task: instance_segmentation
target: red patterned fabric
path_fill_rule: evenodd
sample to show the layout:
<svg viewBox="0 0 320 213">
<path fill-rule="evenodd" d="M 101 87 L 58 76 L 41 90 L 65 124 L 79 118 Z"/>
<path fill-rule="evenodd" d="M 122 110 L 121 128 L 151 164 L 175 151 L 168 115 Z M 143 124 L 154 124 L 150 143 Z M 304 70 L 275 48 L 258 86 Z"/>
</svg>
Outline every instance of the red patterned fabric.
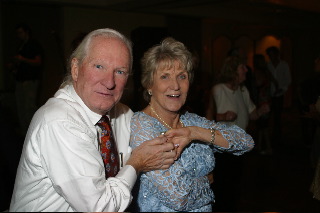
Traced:
<svg viewBox="0 0 320 213">
<path fill-rule="evenodd" d="M 102 158 L 104 163 L 106 175 L 106 178 L 116 176 L 119 170 L 119 158 L 117 149 L 112 132 L 111 126 L 109 120 L 107 116 L 102 116 L 102 117 L 97 124 L 101 129 L 102 130 L 101 137 L 100 150 Z"/>
</svg>

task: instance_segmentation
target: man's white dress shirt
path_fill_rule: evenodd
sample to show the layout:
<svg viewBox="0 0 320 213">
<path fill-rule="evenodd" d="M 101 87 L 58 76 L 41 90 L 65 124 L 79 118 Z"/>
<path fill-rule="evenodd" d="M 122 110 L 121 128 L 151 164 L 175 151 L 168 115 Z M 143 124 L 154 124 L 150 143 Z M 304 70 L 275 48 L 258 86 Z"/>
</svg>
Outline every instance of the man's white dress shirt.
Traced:
<svg viewBox="0 0 320 213">
<path fill-rule="evenodd" d="M 277 80 L 279 89 L 282 91 L 278 93 L 276 93 L 276 88 L 274 84 L 271 84 L 271 95 L 274 97 L 278 97 L 285 94 L 291 82 L 291 76 L 290 69 L 288 63 L 282 60 L 281 59 L 279 63 L 275 68 L 271 61 L 267 63 L 268 68 L 276 80 Z"/>
<path fill-rule="evenodd" d="M 91 111 L 76 93 L 71 84 L 57 91 L 53 98 L 49 99 L 35 114 L 31 122 L 25 141 L 17 173 L 15 185 L 10 207 L 10 211 L 48 211 L 53 212 L 57 211 L 70 212 L 74 211 L 83 212 L 105 212 L 124 211 L 131 201 L 131 190 L 137 178 L 135 169 L 131 166 L 122 167 L 117 176 L 106 180 L 104 166 L 99 149 L 100 128 L 95 126 L 102 116 Z M 109 113 L 116 143 L 123 166 L 130 156 L 131 150 L 129 146 L 130 128 L 130 122 L 133 112 L 125 105 L 118 103 Z"/>
</svg>

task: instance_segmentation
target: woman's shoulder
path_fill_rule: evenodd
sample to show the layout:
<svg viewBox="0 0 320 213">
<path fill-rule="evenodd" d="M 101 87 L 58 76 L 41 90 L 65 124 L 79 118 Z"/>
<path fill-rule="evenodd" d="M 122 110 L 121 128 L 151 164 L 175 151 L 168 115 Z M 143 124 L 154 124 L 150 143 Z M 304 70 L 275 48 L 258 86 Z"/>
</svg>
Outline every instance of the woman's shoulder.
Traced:
<svg viewBox="0 0 320 213">
<path fill-rule="evenodd" d="M 192 113 L 187 111 L 181 115 L 181 119 L 183 123 L 187 126 L 202 126 L 202 127 L 206 126 L 210 126 L 210 121 L 206 119 L 206 118 L 199 115 L 195 113 Z"/>
<path fill-rule="evenodd" d="M 228 88 L 225 83 L 219 83 L 215 85 L 214 84 L 213 89 L 215 91 L 230 90 L 232 90 Z"/>
<path fill-rule="evenodd" d="M 198 115 L 198 114 L 187 111 L 185 111 L 181 116 L 182 118 L 187 119 L 197 118 L 202 117 Z"/>
<path fill-rule="evenodd" d="M 217 96 L 221 95 L 222 94 L 232 94 L 233 92 L 233 90 L 228 87 L 225 83 L 218 83 L 220 84 L 216 84 L 213 88 L 213 90 L 212 90 L 214 95 Z"/>
<path fill-rule="evenodd" d="M 146 118 L 151 117 L 142 111 L 136 111 L 138 112 L 134 112 L 132 119 L 148 119 Z"/>
<path fill-rule="evenodd" d="M 237 89 L 242 93 L 249 93 L 249 92 L 248 88 L 244 85 L 243 85 Z"/>
<path fill-rule="evenodd" d="M 131 121 L 135 121 L 140 120 L 144 118 L 145 118 L 146 114 L 141 111 L 136 111 L 138 112 L 134 112 L 133 117 L 132 115 Z"/>
<path fill-rule="evenodd" d="M 137 111 L 136 113 L 135 111 L 131 119 L 131 124 L 134 123 L 140 123 L 140 125 L 146 125 L 152 123 L 156 122 L 155 121 L 155 118 L 152 117 L 145 113 L 146 112 L 141 111 Z"/>
<path fill-rule="evenodd" d="M 219 84 L 215 84 L 213 87 L 214 91 L 216 89 L 218 89 L 224 88 L 224 83 L 217 83 Z"/>
</svg>

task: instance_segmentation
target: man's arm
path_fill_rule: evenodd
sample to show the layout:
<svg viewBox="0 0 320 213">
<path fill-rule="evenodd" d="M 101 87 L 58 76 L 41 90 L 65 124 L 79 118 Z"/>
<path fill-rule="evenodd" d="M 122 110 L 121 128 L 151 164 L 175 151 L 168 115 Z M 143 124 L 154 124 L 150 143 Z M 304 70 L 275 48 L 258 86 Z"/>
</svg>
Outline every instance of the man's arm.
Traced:
<svg viewBox="0 0 320 213">
<path fill-rule="evenodd" d="M 148 171 L 162 169 L 166 169 L 170 167 L 174 162 L 175 156 L 176 156 L 176 152 L 172 143 L 168 143 L 166 137 L 159 137 L 157 138 L 143 142 L 141 145 L 134 149 L 131 156 L 127 162 L 127 165 L 130 165 L 134 167 L 137 173 L 137 174 L 143 171 Z"/>
<path fill-rule="evenodd" d="M 131 167 L 126 167 L 120 170 L 119 174 L 115 177 L 105 179 L 104 167 L 97 145 L 97 136 L 81 123 L 75 123 L 68 121 L 60 121 L 52 122 L 37 136 L 41 138 L 41 156 L 45 171 L 52 183 L 54 190 L 71 206 L 74 211 L 87 212 L 101 212 L 105 211 L 109 212 L 124 211 L 130 203 L 131 199 L 132 180 L 136 178 L 136 171 Z"/>
</svg>

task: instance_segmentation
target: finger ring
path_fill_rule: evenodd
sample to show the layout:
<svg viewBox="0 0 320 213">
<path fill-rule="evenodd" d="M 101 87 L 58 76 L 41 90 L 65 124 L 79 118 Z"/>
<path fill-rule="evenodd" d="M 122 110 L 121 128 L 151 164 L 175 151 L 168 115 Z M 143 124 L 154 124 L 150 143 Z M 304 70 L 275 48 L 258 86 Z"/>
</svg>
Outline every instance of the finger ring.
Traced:
<svg viewBox="0 0 320 213">
<path fill-rule="evenodd" d="M 173 145 L 176 147 L 177 147 L 181 146 L 178 144 Z"/>
<path fill-rule="evenodd" d="M 163 135 L 167 132 L 162 132 L 159 134 Z"/>
</svg>

